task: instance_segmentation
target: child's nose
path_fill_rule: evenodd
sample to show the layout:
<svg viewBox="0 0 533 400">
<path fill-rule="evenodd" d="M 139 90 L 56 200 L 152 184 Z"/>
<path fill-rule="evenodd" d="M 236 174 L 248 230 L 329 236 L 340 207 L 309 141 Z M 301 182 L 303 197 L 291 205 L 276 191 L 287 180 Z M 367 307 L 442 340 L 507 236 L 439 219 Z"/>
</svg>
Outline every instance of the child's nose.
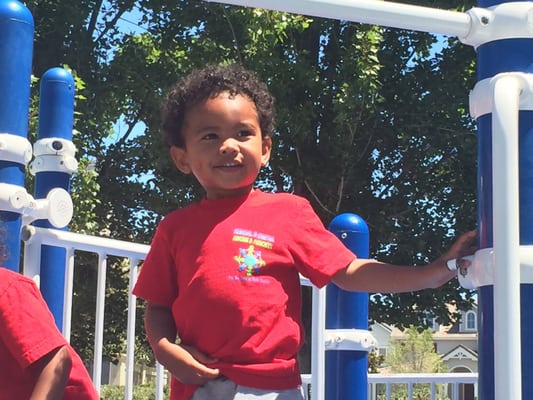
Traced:
<svg viewBox="0 0 533 400">
<path fill-rule="evenodd" d="M 231 138 L 228 138 L 223 142 L 221 148 L 220 146 L 220 150 L 221 154 L 235 153 L 239 151 L 239 148 L 238 143 L 235 139 Z"/>
</svg>

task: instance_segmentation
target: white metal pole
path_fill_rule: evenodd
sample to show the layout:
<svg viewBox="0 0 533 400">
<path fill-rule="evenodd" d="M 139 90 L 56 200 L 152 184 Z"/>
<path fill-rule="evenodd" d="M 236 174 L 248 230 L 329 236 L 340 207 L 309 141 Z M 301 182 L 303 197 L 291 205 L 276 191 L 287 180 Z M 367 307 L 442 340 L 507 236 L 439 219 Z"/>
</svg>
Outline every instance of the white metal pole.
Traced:
<svg viewBox="0 0 533 400">
<path fill-rule="evenodd" d="M 519 127 L 519 102 L 521 90 L 521 80 L 511 74 L 503 74 L 494 78 L 492 124 L 493 230 L 495 276 L 494 289 L 494 352 L 495 398 L 499 400 L 508 399 L 522 399 L 521 348 L 520 260 L 519 179 L 518 145 Z"/>
<path fill-rule="evenodd" d="M 126 370 L 125 400 L 133 400 L 133 381 L 135 362 L 134 356 L 135 352 L 135 332 L 136 310 L 136 296 L 131 293 L 137 279 L 138 267 L 139 260 L 130 258 L 129 261 L 130 269 L 128 299 L 127 339 Z"/>
<path fill-rule="evenodd" d="M 72 305 L 73 299 L 73 292 L 74 270 L 74 249 L 70 247 L 65 249 L 66 251 L 66 260 L 65 283 L 64 301 L 63 316 L 63 325 L 62 332 L 67 341 L 70 342 L 71 334 Z"/>
<path fill-rule="evenodd" d="M 312 331 L 311 372 L 311 382 L 312 398 L 318 400 L 325 400 L 325 335 L 326 325 L 325 321 L 326 315 L 326 288 L 319 289 L 313 286 L 312 289 Z"/>
<path fill-rule="evenodd" d="M 164 400 L 164 393 L 165 369 L 160 363 L 156 362 L 156 392 L 155 396 L 156 400 Z"/>
<path fill-rule="evenodd" d="M 104 315 L 105 303 L 106 281 L 107 261 L 106 254 L 100 253 L 98 255 L 98 269 L 96 303 L 96 321 L 94 342 L 95 342 L 94 348 L 93 373 L 93 382 L 99 393 L 101 389 L 102 358 L 103 352 Z"/>
<path fill-rule="evenodd" d="M 334 19 L 392 27 L 455 36 L 462 38 L 467 36 L 471 28 L 471 17 L 465 13 L 411 5 L 377 0 L 207 0 L 221 3 L 267 9 Z"/>
</svg>

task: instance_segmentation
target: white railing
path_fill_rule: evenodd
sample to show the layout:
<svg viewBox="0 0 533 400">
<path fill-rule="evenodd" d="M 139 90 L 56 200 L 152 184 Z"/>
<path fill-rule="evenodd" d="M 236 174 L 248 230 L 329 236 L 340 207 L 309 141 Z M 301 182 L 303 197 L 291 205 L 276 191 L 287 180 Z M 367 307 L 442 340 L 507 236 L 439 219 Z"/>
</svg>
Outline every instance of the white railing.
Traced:
<svg viewBox="0 0 533 400">
<path fill-rule="evenodd" d="M 101 383 L 103 354 L 102 353 L 103 345 L 107 259 L 110 256 L 120 257 L 128 260 L 130 270 L 128 288 L 129 286 L 127 326 L 126 365 L 125 400 L 131 400 L 133 396 L 134 353 L 135 335 L 136 307 L 136 297 L 130 294 L 137 277 L 138 264 L 143 261 L 150 246 L 107 238 L 85 235 L 59 230 L 39 228 L 31 226 L 23 226 L 22 238 L 25 242 L 24 251 L 24 273 L 39 282 L 41 245 L 45 245 L 66 248 L 65 273 L 65 299 L 63 317 L 63 335 L 70 340 L 74 267 L 74 254 L 76 250 L 92 253 L 98 255 L 98 262 L 94 346 L 94 354 L 92 378 L 96 388 L 100 393 Z M 157 364 L 156 385 L 156 400 L 163 400 L 163 369 Z"/>
<path fill-rule="evenodd" d="M 47 229 L 24 225 L 22 235 L 25 244 L 24 249 L 24 273 L 39 282 L 41 246 L 46 245 L 64 248 L 66 252 L 65 267 L 65 298 L 63 318 L 63 334 L 70 341 L 72 310 L 73 279 L 75 271 L 74 260 L 75 252 L 80 251 L 97 254 L 98 261 L 97 284 L 94 337 L 94 356 L 92 372 L 92 380 L 100 393 L 102 379 L 103 347 L 107 261 L 109 256 L 127 259 L 129 266 L 129 289 L 127 317 L 127 332 L 125 390 L 124 399 L 129 400 L 133 398 L 135 355 L 136 297 L 130 294 L 137 277 L 138 266 L 144 259 L 149 249 L 148 245 L 139 244 L 107 238 L 84 235 L 61 230 Z M 364 332 L 359 332 L 354 336 L 353 332 L 337 331 L 328 331 L 325 326 L 326 298 L 324 289 L 318 289 L 302 276 L 301 283 L 305 286 L 311 286 L 313 291 L 312 317 L 311 374 L 302 375 L 306 396 L 312 386 L 313 400 L 323 400 L 325 396 L 325 352 L 329 347 L 337 348 L 342 343 L 344 349 L 353 349 L 361 343 L 362 349 L 369 340 Z M 390 400 L 391 385 L 397 383 L 406 383 L 410 389 L 413 384 L 423 381 L 432 385 L 439 383 L 451 383 L 456 393 L 459 384 L 470 383 L 477 383 L 477 375 L 452 374 L 418 375 L 390 375 L 386 376 L 369 374 L 369 393 L 373 393 L 377 384 L 385 384 L 389 394 L 386 400 Z M 156 400 L 164 400 L 163 390 L 165 381 L 165 372 L 163 367 L 156 363 Z M 453 396 L 451 400 L 459 400 L 458 394 Z"/>
<path fill-rule="evenodd" d="M 440 400 L 437 396 L 437 385 L 446 385 L 445 395 L 444 399 L 457 400 L 463 399 L 464 394 L 461 389 L 463 389 L 465 384 L 470 385 L 474 385 L 477 389 L 478 373 L 439 373 L 435 374 L 417 373 L 403 373 L 399 374 L 368 374 L 369 396 L 369 400 L 373 400 L 378 399 L 378 385 L 384 386 L 384 392 L 379 398 L 379 400 L 392 400 L 393 385 L 403 385 L 406 389 L 408 400 L 414 400 L 414 391 L 415 385 L 420 384 L 427 385 L 430 396 L 428 400 Z"/>
</svg>

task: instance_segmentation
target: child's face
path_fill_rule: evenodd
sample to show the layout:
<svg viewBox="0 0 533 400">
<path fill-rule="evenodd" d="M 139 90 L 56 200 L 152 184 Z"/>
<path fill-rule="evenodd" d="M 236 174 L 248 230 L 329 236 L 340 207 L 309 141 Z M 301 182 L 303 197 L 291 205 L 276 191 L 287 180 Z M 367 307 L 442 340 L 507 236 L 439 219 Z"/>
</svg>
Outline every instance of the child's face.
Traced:
<svg viewBox="0 0 533 400">
<path fill-rule="evenodd" d="M 184 119 L 182 130 L 185 146 L 181 148 L 175 146 L 171 147 L 171 156 L 177 168 L 184 173 L 192 173 L 204 188 L 208 199 L 214 199 L 244 195 L 250 192 L 261 167 L 266 165 L 270 157 L 271 145 L 270 137 L 262 137 L 258 116 L 254 103 L 247 96 L 237 95 L 231 98 L 227 92 L 223 92 L 215 98 L 210 98 L 188 110 Z"/>
</svg>

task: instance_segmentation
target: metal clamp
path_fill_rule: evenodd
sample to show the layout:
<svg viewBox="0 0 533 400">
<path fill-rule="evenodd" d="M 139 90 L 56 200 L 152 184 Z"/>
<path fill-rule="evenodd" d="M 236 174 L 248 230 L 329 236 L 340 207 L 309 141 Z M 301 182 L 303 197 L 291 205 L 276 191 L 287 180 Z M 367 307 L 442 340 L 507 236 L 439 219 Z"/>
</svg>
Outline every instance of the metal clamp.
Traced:
<svg viewBox="0 0 533 400">
<path fill-rule="evenodd" d="M 481 116 L 492 113 L 493 109 L 494 89 L 495 82 L 502 78 L 513 77 L 519 80 L 522 89 L 519 100 L 519 110 L 533 110 L 533 74 L 521 72 L 509 72 L 505 73 L 500 73 L 490 78 L 484 79 L 478 82 L 470 93 L 469 96 L 469 113 L 475 120 Z"/>
<path fill-rule="evenodd" d="M 78 163 L 75 157 L 76 149 L 75 145 L 70 141 L 65 139 L 51 137 L 53 138 L 46 138 L 36 141 L 33 147 L 35 158 L 30 165 L 30 173 L 34 175 L 40 172 L 61 172 L 71 174 L 77 169 Z"/>
<path fill-rule="evenodd" d="M 0 183 L 0 210 L 17 213 L 22 215 L 23 224 L 29 224 L 35 220 L 44 219 L 48 220 L 52 226 L 59 228 L 63 228 L 71 221 L 73 214 L 73 204 L 70 196 L 67 191 L 61 188 L 55 188 L 50 191 L 45 199 L 35 199 L 27 192 L 25 188 L 12 184 Z"/>
<path fill-rule="evenodd" d="M 464 270 L 464 274 L 460 274 L 457 276 L 462 287 L 469 289 L 476 289 L 483 286 L 494 285 L 495 278 L 494 252 L 493 248 L 485 248 L 477 251 L 473 257 L 462 257 L 471 259 L 471 265 Z M 520 247 L 520 282 L 523 284 L 529 284 L 533 283 L 533 245 L 524 245 Z M 453 265 L 456 260 L 449 260 L 447 264 Z M 509 268 L 509 266 L 502 266 L 502 268 Z"/>
<path fill-rule="evenodd" d="M 32 147 L 30 142 L 25 138 L 17 135 L 6 133 L 2 133 L 0 136 L 0 160 L 8 161 L 18 163 L 26 166 L 32 158 Z"/>
<path fill-rule="evenodd" d="M 48 192 L 46 199 L 39 199 L 31 201 L 29 208 L 23 216 L 22 220 L 23 224 L 28 224 L 36 220 L 46 219 L 54 228 L 62 228 L 68 225 L 72 218 L 73 214 L 73 202 L 68 192 L 61 188 L 54 188 Z"/>
<path fill-rule="evenodd" d="M 20 213 L 26 207 L 28 207 L 33 198 L 32 196 L 28 194 L 25 188 L 20 186 L 6 183 L 0 183 L 0 210 L 11 212 Z"/>
<path fill-rule="evenodd" d="M 377 341 L 368 330 L 354 329 L 326 329 L 325 334 L 325 350 L 345 350 L 364 351 L 368 352 L 373 350 L 377 345 Z"/>
<path fill-rule="evenodd" d="M 50 137 L 37 140 L 34 144 L 33 149 L 35 156 L 46 155 L 66 155 L 74 157 L 76 152 L 76 148 L 72 141 L 66 139 L 55 137 Z"/>
<path fill-rule="evenodd" d="M 504 39 L 517 38 L 533 38 L 533 2 L 510 2 L 500 4 L 487 8 L 479 8 L 475 7 L 465 12 L 470 16 L 471 22 L 471 28 L 468 34 L 464 37 L 459 38 L 462 43 L 472 46 L 476 48 L 485 43 Z"/>
</svg>

